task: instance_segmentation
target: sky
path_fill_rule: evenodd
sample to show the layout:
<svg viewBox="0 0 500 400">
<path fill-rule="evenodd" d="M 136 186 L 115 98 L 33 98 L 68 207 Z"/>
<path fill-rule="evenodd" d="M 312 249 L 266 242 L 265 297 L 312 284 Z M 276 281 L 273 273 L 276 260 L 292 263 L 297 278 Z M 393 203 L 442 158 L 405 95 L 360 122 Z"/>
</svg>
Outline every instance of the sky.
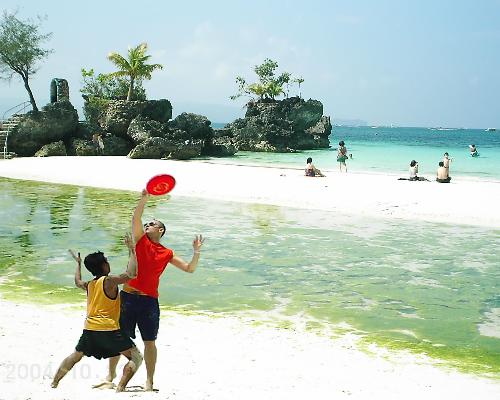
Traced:
<svg viewBox="0 0 500 400">
<path fill-rule="evenodd" d="M 31 86 L 39 107 L 49 102 L 49 86 L 52 78 L 66 78 L 70 86 L 70 99 L 77 108 L 82 121 L 81 68 L 92 68 L 98 73 L 110 73 L 115 69 L 106 57 L 112 50 L 124 55 L 129 47 L 147 41 L 152 63 L 161 63 L 165 69 L 153 73 L 152 80 L 144 83 L 149 99 L 168 98 L 173 105 L 174 113 L 189 112 L 205 115 L 213 122 L 229 122 L 244 115 L 245 98 L 233 101 L 228 98 L 237 92 L 236 76 L 241 75 L 249 82 L 257 80 L 253 68 L 269 57 L 279 63 L 278 72 L 286 71 L 305 80 L 301 87 L 302 97 L 321 100 L 325 113 L 336 121 L 357 119 L 373 125 L 462 127 L 471 128 L 500 127 L 500 0 L 356 0 L 302 1 L 272 0 L 150 1 L 109 0 L 65 1 L 20 1 L 2 0 L 0 10 L 18 10 L 18 19 L 46 16 L 40 31 L 54 33 L 45 46 L 54 51 L 31 79 Z M 28 98 L 21 81 L 15 79 L 10 82 L 0 81 L 0 113 Z M 290 95 L 298 94 L 298 87 L 290 88 Z"/>
</svg>

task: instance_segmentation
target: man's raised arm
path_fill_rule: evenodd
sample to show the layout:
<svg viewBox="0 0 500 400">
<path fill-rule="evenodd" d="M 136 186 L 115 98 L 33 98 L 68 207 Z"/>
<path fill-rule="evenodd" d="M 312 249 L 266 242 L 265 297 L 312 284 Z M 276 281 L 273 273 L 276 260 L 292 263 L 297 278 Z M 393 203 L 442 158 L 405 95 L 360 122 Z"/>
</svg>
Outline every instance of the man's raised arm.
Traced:
<svg viewBox="0 0 500 400">
<path fill-rule="evenodd" d="M 144 229 L 142 221 L 142 216 L 144 211 L 145 205 L 147 201 L 149 196 L 147 191 L 143 188 L 141 195 L 141 197 L 134 211 L 132 219 L 132 232 L 135 244 L 144 234 Z"/>
</svg>

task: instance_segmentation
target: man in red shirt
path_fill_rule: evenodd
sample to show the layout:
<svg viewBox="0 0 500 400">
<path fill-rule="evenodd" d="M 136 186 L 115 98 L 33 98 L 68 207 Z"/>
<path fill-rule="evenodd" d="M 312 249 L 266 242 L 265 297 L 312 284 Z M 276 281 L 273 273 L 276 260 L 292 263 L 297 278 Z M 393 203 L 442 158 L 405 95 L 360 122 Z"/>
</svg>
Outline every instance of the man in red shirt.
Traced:
<svg viewBox="0 0 500 400">
<path fill-rule="evenodd" d="M 132 217 L 132 232 L 136 246 L 137 264 L 137 277 L 127 282 L 121 292 L 121 304 L 120 327 L 124 334 L 135 339 L 135 330 L 138 326 L 144 345 L 144 357 L 147 373 L 147 378 L 145 386 L 146 391 L 153 391 L 153 380 L 157 357 L 156 339 L 159 327 L 159 321 L 160 313 L 158 301 L 158 289 L 160 277 L 169 262 L 185 272 L 193 273 L 197 266 L 204 240 L 202 235 L 196 235 L 193 241 L 193 256 L 189 263 L 176 255 L 172 250 L 161 245 L 160 241 L 165 232 L 165 225 L 160 221 L 156 220 L 143 224 L 141 220 L 145 206 L 149 196 L 145 188 Z M 120 356 L 110 359 L 108 381 L 112 381 L 116 375 L 116 367 Z"/>
</svg>

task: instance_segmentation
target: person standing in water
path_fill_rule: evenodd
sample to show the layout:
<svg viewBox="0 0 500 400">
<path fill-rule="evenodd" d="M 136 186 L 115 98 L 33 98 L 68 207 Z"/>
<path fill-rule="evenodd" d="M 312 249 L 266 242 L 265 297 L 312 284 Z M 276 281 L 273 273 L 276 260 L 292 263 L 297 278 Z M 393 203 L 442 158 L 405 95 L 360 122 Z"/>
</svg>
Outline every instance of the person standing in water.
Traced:
<svg viewBox="0 0 500 400">
<path fill-rule="evenodd" d="M 337 150 L 337 160 L 339 163 L 339 169 L 341 173 L 342 171 L 342 165 L 344 168 L 346 173 L 347 171 L 346 160 L 348 159 L 347 154 L 347 149 L 345 145 L 344 141 L 339 141 L 339 146 Z"/>
<path fill-rule="evenodd" d="M 165 233 L 165 226 L 161 221 L 154 219 L 144 225 L 141 220 L 149 195 L 145 188 L 132 217 L 132 232 L 136 247 L 138 266 L 137 277 L 127 282 L 120 294 L 121 298 L 121 306 L 120 325 L 123 332 L 130 338 L 135 338 L 136 325 L 138 327 L 144 344 L 144 359 L 146 367 L 147 377 L 144 389 L 148 391 L 153 391 L 153 381 L 157 359 L 156 341 L 159 328 L 160 312 L 158 299 L 159 295 L 158 290 L 160 281 L 160 277 L 169 263 L 185 272 L 192 273 L 196 270 L 199 260 L 204 239 L 201 235 L 196 235 L 192 243 L 193 249 L 193 256 L 189 263 L 174 254 L 173 250 L 163 246 L 160 241 Z M 116 375 L 116 369 L 119 356 L 110 359 L 107 381 L 112 382 Z"/>
</svg>

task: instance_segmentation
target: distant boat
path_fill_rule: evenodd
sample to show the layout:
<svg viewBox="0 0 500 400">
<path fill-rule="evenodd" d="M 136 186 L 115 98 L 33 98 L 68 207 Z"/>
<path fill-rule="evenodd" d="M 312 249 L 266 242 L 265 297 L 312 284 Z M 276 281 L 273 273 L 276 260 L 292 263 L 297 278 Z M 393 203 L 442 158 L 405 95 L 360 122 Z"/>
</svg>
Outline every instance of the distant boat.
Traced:
<svg viewBox="0 0 500 400">
<path fill-rule="evenodd" d="M 494 131 L 496 131 L 496 128 L 487 128 L 485 131 L 489 132 Z"/>
</svg>

